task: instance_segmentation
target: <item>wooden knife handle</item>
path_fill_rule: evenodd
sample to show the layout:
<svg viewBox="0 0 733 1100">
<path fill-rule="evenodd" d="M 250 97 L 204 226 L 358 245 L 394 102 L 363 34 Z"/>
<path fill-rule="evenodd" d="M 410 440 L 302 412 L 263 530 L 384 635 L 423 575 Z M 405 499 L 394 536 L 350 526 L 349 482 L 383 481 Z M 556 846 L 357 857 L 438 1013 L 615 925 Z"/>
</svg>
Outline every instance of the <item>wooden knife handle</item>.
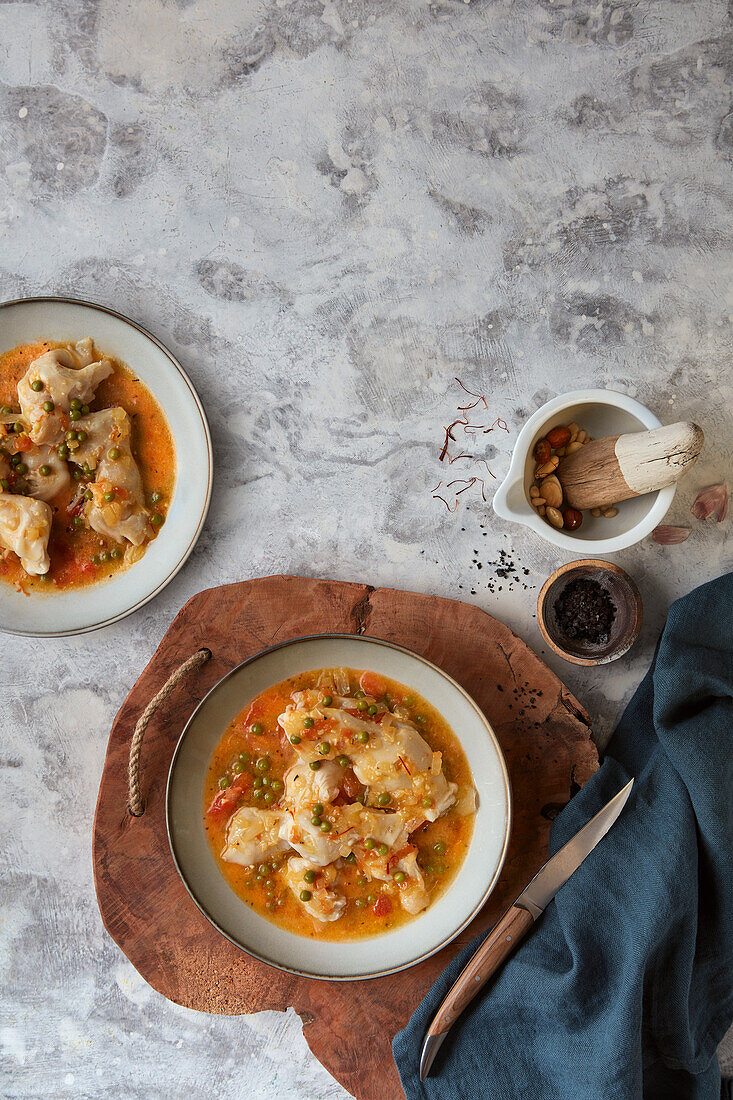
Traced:
<svg viewBox="0 0 733 1100">
<path fill-rule="evenodd" d="M 427 1037 L 445 1034 L 479 991 L 521 941 L 535 920 L 527 910 L 514 905 L 500 919 L 460 974 L 442 1003 L 427 1033 Z"/>
</svg>

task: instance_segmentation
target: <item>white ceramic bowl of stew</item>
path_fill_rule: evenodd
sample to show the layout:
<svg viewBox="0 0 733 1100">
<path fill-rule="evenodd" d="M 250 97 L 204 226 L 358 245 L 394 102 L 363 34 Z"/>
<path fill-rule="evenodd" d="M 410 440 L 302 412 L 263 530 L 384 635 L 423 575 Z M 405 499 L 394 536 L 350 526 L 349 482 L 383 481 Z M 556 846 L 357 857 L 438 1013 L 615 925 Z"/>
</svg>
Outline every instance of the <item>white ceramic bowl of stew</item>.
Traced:
<svg viewBox="0 0 733 1100">
<path fill-rule="evenodd" d="M 33 586 L 27 595 L 5 581 L 0 582 L 0 630 L 34 636 L 62 636 L 86 632 L 117 621 L 147 603 L 171 581 L 190 555 L 202 530 L 210 502 L 213 482 L 213 457 L 209 430 L 202 404 L 181 365 L 157 339 L 139 325 L 106 307 L 66 298 L 29 298 L 0 304 L 0 352 L 42 340 L 71 344 L 90 336 L 99 352 L 122 362 L 138 377 L 162 409 L 175 449 L 176 475 L 163 526 L 140 560 L 104 581 L 46 593 Z"/>
<path fill-rule="evenodd" d="M 167 826 L 174 863 L 190 896 L 209 921 L 236 946 L 262 961 L 291 972 L 320 979 L 355 980 L 381 976 L 413 966 L 441 949 L 458 935 L 480 911 L 497 882 L 506 855 L 511 823 L 511 798 L 506 764 L 489 721 L 464 689 L 438 667 L 416 654 L 385 641 L 349 635 L 321 635 L 298 639 L 264 651 L 240 665 L 220 681 L 199 705 L 182 733 L 172 759 L 166 795 Z M 223 732 L 249 702 L 270 686 L 305 671 L 343 666 L 374 672 L 400 682 L 428 701 L 452 727 L 470 767 L 477 798 L 474 826 L 463 860 L 449 884 L 421 914 L 387 932 L 341 942 L 303 937 L 265 919 L 235 893 L 220 870 L 206 835 L 202 810 L 207 770 Z"/>
</svg>

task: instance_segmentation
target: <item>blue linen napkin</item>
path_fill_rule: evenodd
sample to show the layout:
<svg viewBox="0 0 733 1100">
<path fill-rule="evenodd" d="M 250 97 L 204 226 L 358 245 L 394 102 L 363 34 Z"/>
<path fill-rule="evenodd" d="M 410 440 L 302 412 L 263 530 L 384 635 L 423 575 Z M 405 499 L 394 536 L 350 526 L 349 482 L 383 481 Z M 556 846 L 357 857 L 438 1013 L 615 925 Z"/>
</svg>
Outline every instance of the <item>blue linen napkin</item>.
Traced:
<svg viewBox="0 0 733 1100">
<path fill-rule="evenodd" d="M 556 897 L 516 953 L 454 1027 L 439 1052 L 427 1081 L 420 1083 L 418 1067 L 424 1034 L 447 989 L 480 943 L 477 938 L 442 975 L 392 1046 L 407 1098 L 535 1100 L 719 1100 L 721 1083 L 716 1050 L 733 1014 L 733 573 L 700 587 L 672 605 L 652 666 L 624 713 L 599 770 L 558 817 L 551 832 L 551 851 L 556 851 L 634 775 L 636 782 L 620 819 Z"/>
</svg>

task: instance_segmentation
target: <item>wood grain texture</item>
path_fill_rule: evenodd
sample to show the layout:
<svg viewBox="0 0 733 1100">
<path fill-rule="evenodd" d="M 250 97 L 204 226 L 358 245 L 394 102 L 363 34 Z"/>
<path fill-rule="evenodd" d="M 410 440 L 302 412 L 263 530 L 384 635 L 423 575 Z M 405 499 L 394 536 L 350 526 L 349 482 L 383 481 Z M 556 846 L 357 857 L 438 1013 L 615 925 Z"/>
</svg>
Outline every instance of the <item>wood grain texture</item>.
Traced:
<svg viewBox="0 0 733 1100">
<path fill-rule="evenodd" d="M 516 948 L 532 926 L 533 918 L 527 910 L 517 906 L 511 906 L 507 912 L 502 916 L 465 967 L 442 1003 L 429 1032 L 434 1035 L 447 1033 L 461 1014 L 484 985 L 500 967 L 506 959 Z"/>
<path fill-rule="evenodd" d="M 333 581 L 273 576 L 200 592 L 183 607 L 118 713 L 111 732 L 96 808 L 93 844 L 94 876 L 100 910 L 107 931 L 149 984 L 172 1001 L 205 1012 L 235 1014 L 293 1006 L 305 1022 L 304 1035 L 317 1058 L 358 1100 L 391 1100 L 402 1095 L 389 1045 L 440 972 L 461 947 L 496 920 L 547 858 L 550 821 L 599 764 L 586 713 L 558 679 L 514 633 L 479 609 L 453 600 Z M 175 871 L 166 838 L 164 797 L 168 768 L 179 734 L 200 699 L 225 673 L 264 647 L 306 634 L 333 631 L 365 634 L 402 644 L 440 665 L 467 689 L 490 719 L 505 754 L 513 790 L 514 820 L 508 855 L 500 881 L 480 915 L 459 938 L 433 958 L 408 971 L 380 979 L 350 983 L 331 983 L 292 976 L 250 958 L 217 933 L 192 903 Z M 148 724 L 142 756 L 141 783 L 147 811 L 135 819 L 126 810 L 129 743 L 137 718 L 177 665 L 202 645 L 212 650 L 212 660 L 181 685 Z"/>
</svg>

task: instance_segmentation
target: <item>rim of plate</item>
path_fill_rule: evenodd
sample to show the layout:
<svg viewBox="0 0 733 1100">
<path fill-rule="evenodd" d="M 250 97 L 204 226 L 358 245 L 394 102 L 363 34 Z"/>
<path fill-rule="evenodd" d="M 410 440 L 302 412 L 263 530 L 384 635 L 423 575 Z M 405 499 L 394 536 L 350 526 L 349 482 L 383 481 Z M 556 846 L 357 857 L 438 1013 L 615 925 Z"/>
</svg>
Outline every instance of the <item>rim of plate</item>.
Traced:
<svg viewBox="0 0 733 1100">
<path fill-rule="evenodd" d="M 197 527 L 174 569 L 149 593 L 124 611 L 93 624 L 76 628 L 50 631 L 14 629 L 2 624 L 0 632 L 17 636 L 47 638 L 69 637 L 92 632 L 115 623 L 135 612 L 157 596 L 180 571 L 192 552 L 199 538 L 208 514 L 212 497 L 214 469 L 212 441 L 207 417 L 201 400 L 187 373 L 173 354 L 158 338 L 140 323 L 109 307 L 89 300 L 65 296 L 43 295 L 0 301 L 0 310 L 10 307 L 49 302 L 81 306 L 107 314 L 134 328 L 158 347 L 168 359 L 172 367 L 179 373 L 187 387 L 200 416 L 206 444 L 208 464 L 206 499 Z"/>
<path fill-rule="evenodd" d="M 510 779 L 503 752 L 489 720 L 470 694 L 449 674 L 438 665 L 407 647 L 368 635 L 357 635 L 341 632 L 329 632 L 299 636 L 261 650 L 233 668 L 216 682 L 200 701 L 188 719 L 176 744 L 169 769 L 166 786 L 165 805 L 166 830 L 171 854 L 177 873 L 187 892 L 199 910 L 219 933 L 241 951 L 259 961 L 285 972 L 314 980 L 343 982 L 367 980 L 387 976 L 413 967 L 431 957 L 454 940 L 475 918 L 483 907 L 496 886 L 505 862 L 512 829 L 513 803 Z M 300 643 L 322 639 L 330 639 L 368 642 L 401 652 L 434 670 L 465 698 L 477 715 L 496 751 L 502 775 L 506 802 L 506 821 L 504 839 L 497 866 L 482 896 L 471 912 L 454 931 L 429 950 L 404 963 L 384 969 L 355 975 L 324 975 L 285 965 L 248 947 L 224 930 L 194 893 L 183 872 L 176 853 L 171 823 L 171 790 L 174 772 L 182 744 L 196 716 L 220 686 L 242 669 L 268 654 Z M 450 894 L 451 885 L 445 893 Z"/>
</svg>

